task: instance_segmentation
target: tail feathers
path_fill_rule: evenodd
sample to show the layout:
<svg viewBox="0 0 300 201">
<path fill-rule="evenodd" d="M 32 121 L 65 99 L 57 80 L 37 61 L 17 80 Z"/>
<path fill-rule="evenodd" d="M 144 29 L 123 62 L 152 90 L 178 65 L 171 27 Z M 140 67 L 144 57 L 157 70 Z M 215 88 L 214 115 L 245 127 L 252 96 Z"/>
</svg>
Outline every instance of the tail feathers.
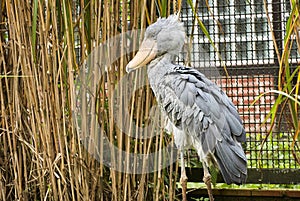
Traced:
<svg viewBox="0 0 300 201">
<path fill-rule="evenodd" d="M 227 184 L 235 183 L 236 184 L 241 184 L 246 182 L 247 174 L 247 160 L 245 155 L 242 149 L 242 147 L 237 144 L 231 144 L 229 143 L 225 140 L 221 141 L 219 141 L 216 146 L 216 150 L 215 155 L 219 168 L 224 179 Z"/>
</svg>

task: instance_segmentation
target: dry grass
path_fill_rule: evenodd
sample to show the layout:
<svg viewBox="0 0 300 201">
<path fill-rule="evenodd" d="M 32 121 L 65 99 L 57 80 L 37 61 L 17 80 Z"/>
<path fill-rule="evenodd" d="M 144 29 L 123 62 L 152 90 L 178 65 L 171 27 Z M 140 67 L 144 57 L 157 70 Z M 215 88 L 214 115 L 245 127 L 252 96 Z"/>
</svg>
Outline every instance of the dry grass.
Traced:
<svg viewBox="0 0 300 201">
<path fill-rule="evenodd" d="M 81 140 L 74 124 L 75 97 L 73 93 L 75 76 L 79 71 L 86 58 L 99 44 L 120 33 L 132 29 L 142 28 L 156 20 L 156 9 L 159 8 L 162 14 L 169 15 L 171 8 L 178 8 L 177 1 L 127 1 L 85 1 L 81 0 L 65 1 L 58 1 L 54 0 L 42 1 L 35 0 L 9 1 L 0 2 L 0 94 L 1 108 L 0 131 L 0 200 L 175 200 L 175 194 L 176 168 L 171 167 L 154 173 L 136 175 L 123 173 L 106 167 L 97 161 L 81 144 Z M 118 81 L 125 73 L 124 69 L 130 57 L 124 55 L 111 65 L 99 84 L 99 97 L 94 102 L 99 115 L 99 121 L 104 129 L 110 141 L 121 149 L 136 153 L 147 153 L 157 151 L 171 139 L 162 136 L 163 130 L 156 131 L 161 134 L 151 139 L 144 139 L 135 140 L 125 135 L 115 126 L 113 116 L 118 116 L 120 121 L 124 121 L 122 112 L 116 113 L 112 94 Z M 149 117 L 151 106 L 155 103 L 150 88 L 137 89 L 136 96 L 131 98 L 131 115 L 128 124 L 134 124 L 143 125 Z M 119 90 L 115 96 L 123 97 L 127 86 L 122 86 L 125 90 Z M 136 82 L 145 76 L 141 73 L 135 75 Z M 162 158 L 159 154 L 156 166 L 161 163 Z M 122 99 L 118 99 L 120 107 L 124 104 Z M 121 52 L 127 44 L 122 42 Z M 79 53 L 74 50 L 79 47 Z"/>
</svg>

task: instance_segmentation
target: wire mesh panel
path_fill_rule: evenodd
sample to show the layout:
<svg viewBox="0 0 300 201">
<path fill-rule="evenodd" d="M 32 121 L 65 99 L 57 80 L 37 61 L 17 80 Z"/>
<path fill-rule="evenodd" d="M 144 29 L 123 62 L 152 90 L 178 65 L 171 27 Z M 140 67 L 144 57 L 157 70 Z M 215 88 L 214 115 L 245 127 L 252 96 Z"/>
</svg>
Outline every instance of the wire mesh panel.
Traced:
<svg viewBox="0 0 300 201">
<path fill-rule="evenodd" d="M 206 28 L 215 46 L 210 43 L 209 39 L 200 28 L 200 26 L 193 26 L 198 23 L 189 5 L 184 1 L 181 18 L 187 30 L 188 35 L 190 39 L 190 48 L 191 52 L 189 57 L 185 56 L 182 61 L 187 63 L 203 72 L 209 77 L 215 80 L 227 93 L 237 107 L 243 120 L 247 134 L 247 142 L 246 151 L 249 167 L 254 168 L 258 167 L 269 168 L 295 168 L 299 167 L 296 163 L 292 155 L 290 146 L 292 139 L 291 134 L 287 133 L 287 121 L 278 121 L 276 126 L 267 142 L 261 147 L 262 143 L 271 127 L 269 120 L 265 120 L 270 110 L 276 99 L 276 94 L 272 93 L 266 93 L 256 104 L 250 105 L 258 95 L 272 90 L 277 89 L 278 71 L 279 67 L 278 56 L 273 41 L 276 40 L 279 53 L 281 54 L 283 45 L 283 40 L 285 33 L 285 25 L 291 9 L 290 1 L 284 0 L 267 0 L 266 6 L 262 0 L 210 0 L 206 1 L 198 1 L 194 2 L 196 13 Z M 295 46 L 291 54 L 291 62 L 296 64 L 300 59 Z M 230 77 L 226 77 L 223 66 L 227 68 Z M 269 27 L 273 27 L 273 37 Z M 268 16 L 266 13 L 267 8 Z"/>
</svg>

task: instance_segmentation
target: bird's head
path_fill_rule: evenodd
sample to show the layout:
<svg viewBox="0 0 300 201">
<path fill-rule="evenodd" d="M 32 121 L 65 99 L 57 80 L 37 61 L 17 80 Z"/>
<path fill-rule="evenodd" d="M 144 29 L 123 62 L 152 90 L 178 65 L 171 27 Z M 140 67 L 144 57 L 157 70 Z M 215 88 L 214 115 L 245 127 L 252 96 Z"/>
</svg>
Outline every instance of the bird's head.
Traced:
<svg viewBox="0 0 300 201">
<path fill-rule="evenodd" d="M 178 55 L 184 43 L 185 38 L 185 34 L 183 24 L 178 19 L 178 15 L 171 15 L 167 18 L 160 18 L 153 24 L 152 24 L 146 29 L 144 39 L 141 45 L 139 50 L 135 56 L 128 64 L 126 67 L 126 71 L 129 72 L 138 68 L 146 65 L 156 58 L 162 56 L 166 54 L 173 55 Z"/>
</svg>

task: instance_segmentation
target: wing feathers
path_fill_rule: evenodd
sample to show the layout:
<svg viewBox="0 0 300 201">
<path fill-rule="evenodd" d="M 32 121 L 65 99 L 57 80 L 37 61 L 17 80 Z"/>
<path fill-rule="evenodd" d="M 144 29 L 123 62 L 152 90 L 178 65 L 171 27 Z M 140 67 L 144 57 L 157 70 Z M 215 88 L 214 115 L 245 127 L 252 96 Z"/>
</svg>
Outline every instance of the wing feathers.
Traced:
<svg viewBox="0 0 300 201">
<path fill-rule="evenodd" d="M 207 160 L 209 155 L 214 155 L 217 163 L 226 183 L 245 183 L 247 172 L 247 161 L 244 153 L 239 143 L 245 141 L 246 137 L 242 122 L 236 109 L 232 102 L 222 90 L 202 74 L 194 69 L 186 68 L 181 66 L 177 66 L 165 75 L 165 79 L 161 82 L 155 94 L 158 95 L 159 99 L 167 115 L 174 125 L 186 133 L 195 141 L 198 141 L 194 145 L 198 152 L 201 160 Z M 180 144 L 176 146 L 182 147 Z"/>
<path fill-rule="evenodd" d="M 226 141 L 221 141 L 223 142 L 218 143 L 216 147 L 216 156 L 220 171 L 226 183 L 229 184 L 233 183 L 240 184 L 245 183 L 247 176 L 247 160 L 244 154 L 241 151 L 243 150 L 237 145 L 231 145 L 226 143 Z"/>
</svg>

